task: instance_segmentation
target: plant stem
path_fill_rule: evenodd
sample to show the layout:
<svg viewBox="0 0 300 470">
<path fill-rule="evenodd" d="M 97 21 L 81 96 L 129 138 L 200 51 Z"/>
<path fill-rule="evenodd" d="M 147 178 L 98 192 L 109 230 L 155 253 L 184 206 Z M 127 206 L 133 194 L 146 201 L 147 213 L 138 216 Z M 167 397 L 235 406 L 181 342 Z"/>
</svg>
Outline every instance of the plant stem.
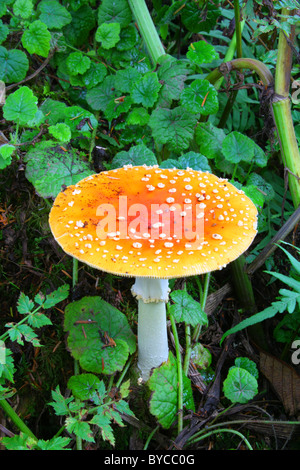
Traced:
<svg viewBox="0 0 300 470">
<path fill-rule="evenodd" d="M 9 417 L 19 430 L 25 434 L 31 437 L 37 441 L 36 437 L 23 421 L 17 414 L 11 406 L 5 399 L 1 399 L 0 401 L 0 405 L 4 411 Z"/>
<path fill-rule="evenodd" d="M 240 58 L 242 57 L 242 36 L 241 32 L 242 32 L 241 28 L 240 15 L 240 11 L 239 0 L 234 0 L 234 5 L 235 23 L 236 43 L 236 47 L 237 57 Z"/>
<path fill-rule="evenodd" d="M 175 320 L 173 315 L 169 311 L 169 316 L 171 323 L 172 331 L 174 336 L 176 355 L 177 362 L 178 384 L 178 435 L 182 431 L 183 427 L 183 382 L 182 365 L 182 361 L 180 351 L 180 345 Z"/>
<path fill-rule="evenodd" d="M 192 442 L 194 443 L 204 439 L 214 434 L 227 433 L 235 434 L 239 436 L 245 443 L 249 450 L 253 450 L 252 446 L 251 445 L 247 439 L 243 434 L 236 430 L 227 428 L 221 428 L 219 429 L 210 431 L 191 441 Z"/>
<path fill-rule="evenodd" d="M 289 98 L 289 94 L 292 60 L 292 50 L 289 44 L 286 36 L 284 32 L 280 29 L 278 44 L 278 48 L 275 78 L 275 96 L 272 105 L 274 119 L 277 130 L 281 148 L 281 154 L 285 168 L 288 172 L 289 185 L 291 194 L 295 208 L 299 207 L 300 201 L 300 155 L 297 140 L 295 134 L 291 111 L 291 106 Z M 291 25 L 291 33 L 288 39 L 293 44 L 295 33 L 295 28 Z M 283 7 L 281 14 L 285 16 L 294 13 Z"/>
<path fill-rule="evenodd" d="M 201 304 L 201 308 L 204 312 L 205 308 L 208 294 L 209 285 L 211 274 L 212 273 L 206 273 L 205 276 L 204 285 L 202 295 Z M 201 331 L 201 326 L 200 324 L 195 328 L 192 339 L 194 341 L 192 342 L 197 342 L 199 338 Z"/>
<path fill-rule="evenodd" d="M 150 56 L 153 64 L 156 64 L 159 57 L 165 54 L 165 50 L 164 49 L 147 7 L 145 0 L 128 0 L 129 5 L 136 20 L 139 30 L 144 41 Z"/>
</svg>

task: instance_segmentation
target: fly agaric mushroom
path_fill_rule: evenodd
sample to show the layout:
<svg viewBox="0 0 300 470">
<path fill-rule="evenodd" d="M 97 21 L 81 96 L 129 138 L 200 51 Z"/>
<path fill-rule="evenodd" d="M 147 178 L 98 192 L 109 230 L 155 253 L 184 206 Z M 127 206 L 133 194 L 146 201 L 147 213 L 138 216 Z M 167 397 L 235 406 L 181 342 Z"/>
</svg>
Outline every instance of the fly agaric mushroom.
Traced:
<svg viewBox="0 0 300 470">
<path fill-rule="evenodd" d="M 49 220 L 52 232 L 56 240 L 66 253 L 95 268 L 118 275 L 136 277 L 132 292 L 138 298 L 138 366 L 143 380 L 147 380 L 151 370 L 168 359 L 168 346 L 166 322 L 166 303 L 168 299 L 168 279 L 205 273 L 220 269 L 241 255 L 251 244 L 256 234 L 257 216 L 256 207 L 248 197 L 225 179 L 221 179 L 212 174 L 193 170 L 163 169 L 156 166 L 126 166 L 122 168 L 103 172 L 88 177 L 62 191 L 57 197 L 51 210 Z"/>
</svg>

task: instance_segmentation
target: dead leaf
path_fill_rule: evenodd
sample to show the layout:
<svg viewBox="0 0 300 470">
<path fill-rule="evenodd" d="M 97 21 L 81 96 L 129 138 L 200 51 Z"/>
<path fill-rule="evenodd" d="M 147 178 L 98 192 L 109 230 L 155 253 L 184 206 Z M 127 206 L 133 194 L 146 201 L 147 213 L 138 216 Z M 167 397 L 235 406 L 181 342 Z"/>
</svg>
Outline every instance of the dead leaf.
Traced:
<svg viewBox="0 0 300 470">
<path fill-rule="evenodd" d="M 262 351 L 260 353 L 260 370 L 270 382 L 274 390 L 281 400 L 285 410 L 288 415 L 297 417 L 300 416 L 300 377 L 293 367 L 277 358 Z"/>
</svg>

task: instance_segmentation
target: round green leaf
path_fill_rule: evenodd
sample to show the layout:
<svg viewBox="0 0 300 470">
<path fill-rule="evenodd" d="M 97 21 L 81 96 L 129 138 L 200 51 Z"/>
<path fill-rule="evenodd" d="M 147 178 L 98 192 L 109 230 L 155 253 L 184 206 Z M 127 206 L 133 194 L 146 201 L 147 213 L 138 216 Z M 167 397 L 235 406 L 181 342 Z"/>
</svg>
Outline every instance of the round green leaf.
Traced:
<svg viewBox="0 0 300 470">
<path fill-rule="evenodd" d="M 81 400 L 87 400 L 92 398 L 93 394 L 97 391 L 100 384 L 100 379 L 96 375 L 89 373 L 83 373 L 85 374 L 80 374 L 69 378 L 67 386 L 71 390 L 73 395 Z"/>
<path fill-rule="evenodd" d="M 4 22 L 1 19 L 0 21 L 0 44 L 5 41 L 9 33 L 9 29 L 7 25 L 2 23 Z"/>
<path fill-rule="evenodd" d="M 227 377 L 224 381 L 223 386 L 223 390 L 226 397 L 233 403 L 246 403 L 250 400 L 257 394 L 258 390 L 258 386 L 256 378 L 246 370 L 242 368 L 238 367 L 232 367 L 229 371 Z"/>
<path fill-rule="evenodd" d="M 150 412 L 155 416 L 162 427 L 168 429 L 176 419 L 178 411 L 178 376 L 176 360 L 170 351 L 168 360 L 159 367 L 154 370 L 148 382 L 149 388 L 153 393 L 150 400 Z M 194 404 L 190 380 L 183 374 L 183 395 L 184 407 L 190 410 L 194 410 Z"/>
<path fill-rule="evenodd" d="M 13 13 L 17 16 L 19 16 L 24 19 L 25 19 L 29 18 L 33 10 L 33 5 L 32 0 L 16 0 L 14 3 L 13 9 Z"/>
<path fill-rule="evenodd" d="M 119 42 L 120 38 L 120 24 L 118 23 L 102 23 L 98 28 L 96 32 L 95 37 L 96 41 L 100 42 L 103 48 L 106 49 L 110 49 L 112 48 Z"/>
<path fill-rule="evenodd" d="M 108 104 L 112 98 L 117 97 L 118 93 L 115 89 L 115 80 L 114 76 L 110 75 L 105 78 L 101 84 L 95 87 L 88 90 L 86 96 L 87 103 L 90 105 L 93 110 L 98 110 L 105 111 Z"/>
<path fill-rule="evenodd" d="M 65 311 L 65 318 L 64 325 L 65 331 L 68 331 L 68 346 L 74 358 L 78 360 L 82 368 L 89 372 L 108 374 L 112 374 L 123 369 L 129 354 L 134 352 L 136 348 L 136 339 L 130 328 L 126 318 L 120 311 L 98 297 L 85 297 L 80 300 L 72 303 L 68 305 Z"/>
<path fill-rule="evenodd" d="M 181 94 L 181 104 L 188 110 L 192 113 L 199 113 L 203 115 L 208 115 L 217 113 L 219 108 L 218 95 L 217 91 L 214 86 L 210 84 L 207 80 L 197 79 L 192 82 L 190 86 L 186 87 Z"/>
<path fill-rule="evenodd" d="M 222 151 L 227 161 L 235 164 L 244 161 L 250 163 L 254 156 L 254 141 L 248 137 L 242 134 L 237 131 L 233 131 L 225 137 L 222 143 Z"/>
<path fill-rule="evenodd" d="M 209 350 L 206 348 L 200 343 L 196 343 L 191 352 L 191 360 L 195 366 L 199 367 L 201 369 L 207 369 L 211 364 L 212 360 L 212 356 Z"/>
<path fill-rule="evenodd" d="M 120 168 L 126 165 L 141 166 L 145 164 L 148 165 L 157 165 L 157 161 L 155 156 L 152 151 L 142 144 L 136 146 L 132 146 L 128 151 L 121 151 L 116 154 L 112 161 L 112 168 Z"/>
<path fill-rule="evenodd" d="M 91 63 L 91 62 L 90 58 L 84 55 L 80 52 L 73 52 L 69 54 L 69 55 L 66 62 L 70 75 L 84 74 L 89 68 Z"/>
<path fill-rule="evenodd" d="M 159 83 L 157 74 L 154 72 L 148 72 L 138 80 L 133 83 L 131 90 L 131 96 L 134 102 L 138 104 L 142 104 L 146 108 L 153 106 L 156 101 L 158 97 L 158 93 L 162 85 Z"/>
<path fill-rule="evenodd" d="M 202 325 L 207 325 L 208 322 L 206 313 L 202 309 L 200 303 L 195 300 L 186 292 L 181 290 L 176 290 L 178 291 L 173 291 L 170 295 L 171 300 L 174 302 L 169 308 L 170 312 L 174 317 L 177 322 L 184 322 L 194 327 L 199 324 Z"/>
<path fill-rule="evenodd" d="M 20 81 L 25 78 L 27 72 L 29 68 L 29 63 L 26 54 L 22 51 L 15 49 L 8 50 L 4 47 L 0 45 L 0 80 L 2 80 L 6 83 L 15 83 Z"/>
<path fill-rule="evenodd" d="M 23 86 L 13 93 L 8 96 L 5 104 L 3 108 L 3 113 L 6 120 L 13 121 L 22 125 L 33 119 L 38 109 L 37 106 L 37 99 L 30 88 Z"/>
<path fill-rule="evenodd" d="M 61 142 L 69 142 L 71 138 L 71 130 L 69 126 L 64 123 L 57 123 L 56 125 L 52 126 L 49 127 L 49 133 L 56 139 Z"/>
<path fill-rule="evenodd" d="M 88 37 L 90 32 L 95 26 L 95 12 L 89 5 L 85 4 L 79 8 L 75 11 L 71 11 L 72 21 L 62 29 L 67 43 L 76 46 L 80 46 L 84 44 L 88 41 Z"/>
<path fill-rule="evenodd" d="M 103 23 L 112 23 L 119 22 L 122 28 L 128 26 L 132 19 L 132 15 L 131 10 L 128 4 L 127 0 L 103 0 L 98 10 L 98 24 L 100 25 Z"/>
<path fill-rule="evenodd" d="M 70 23 L 72 19 L 71 15 L 66 8 L 61 5 L 57 0 L 42 0 L 38 7 L 41 12 L 40 17 L 39 17 L 42 22 L 46 24 L 49 29 L 60 29 Z"/>
<path fill-rule="evenodd" d="M 176 154 L 180 153 L 189 146 L 194 134 L 194 130 L 197 120 L 197 115 L 189 112 L 184 107 L 180 106 L 173 109 L 162 108 L 158 108 L 154 110 L 150 117 L 148 124 L 152 130 L 153 136 L 157 143 L 162 144 L 167 144 L 170 150 L 174 151 Z"/>
<path fill-rule="evenodd" d="M 50 51 L 50 47 L 51 35 L 47 28 L 46 24 L 45 24 L 38 19 L 29 25 L 29 29 L 24 32 L 22 38 L 22 43 L 24 48 L 31 54 L 37 54 L 43 57 L 47 57 Z"/>
<path fill-rule="evenodd" d="M 203 40 L 202 40 L 195 43 L 190 44 L 188 50 L 187 54 L 186 54 L 188 59 L 197 64 L 209 63 L 219 58 L 219 54 L 215 51 L 214 47 Z"/>
<path fill-rule="evenodd" d="M 37 145 L 25 155 L 25 161 L 27 162 L 25 174 L 27 178 L 34 186 L 37 192 L 40 196 L 45 198 L 54 197 L 61 191 L 64 185 L 68 186 L 76 183 L 87 176 L 91 175 L 93 172 L 89 165 L 78 155 L 74 149 L 70 149 L 66 151 L 54 141 L 45 141 Z"/>
</svg>

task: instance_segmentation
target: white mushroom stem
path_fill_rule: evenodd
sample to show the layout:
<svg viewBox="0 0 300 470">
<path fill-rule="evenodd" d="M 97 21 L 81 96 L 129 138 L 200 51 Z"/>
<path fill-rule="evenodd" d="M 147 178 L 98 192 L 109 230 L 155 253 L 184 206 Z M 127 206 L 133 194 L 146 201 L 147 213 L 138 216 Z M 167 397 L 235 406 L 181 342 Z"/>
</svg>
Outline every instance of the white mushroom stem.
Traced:
<svg viewBox="0 0 300 470">
<path fill-rule="evenodd" d="M 166 315 L 166 303 L 168 300 L 168 293 L 169 291 L 167 279 L 147 278 L 137 278 L 132 288 L 133 295 L 137 297 L 138 301 L 138 367 L 140 371 L 141 377 L 144 381 L 148 380 L 151 369 L 159 366 L 168 359 L 168 345 Z"/>
</svg>

